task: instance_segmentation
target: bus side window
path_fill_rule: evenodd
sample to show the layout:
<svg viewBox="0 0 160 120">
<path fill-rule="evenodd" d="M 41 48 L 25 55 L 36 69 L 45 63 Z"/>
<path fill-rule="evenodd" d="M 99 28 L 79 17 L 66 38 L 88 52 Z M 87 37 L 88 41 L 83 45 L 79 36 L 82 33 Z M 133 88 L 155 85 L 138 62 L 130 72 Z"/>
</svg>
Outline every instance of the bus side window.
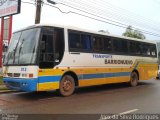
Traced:
<svg viewBox="0 0 160 120">
<path fill-rule="evenodd" d="M 143 43 L 142 47 L 143 51 L 142 49 L 142 54 L 145 56 L 150 56 L 151 55 L 150 48 L 149 44 Z"/>
<path fill-rule="evenodd" d="M 81 36 L 82 48 L 84 50 L 88 50 L 86 51 L 91 50 L 91 36 L 90 35 L 82 34 Z"/>
<path fill-rule="evenodd" d="M 155 45 L 151 45 L 151 55 L 152 57 L 156 57 L 157 53 L 156 52 L 156 46 Z"/>
<path fill-rule="evenodd" d="M 122 43 L 121 39 L 115 38 L 113 38 L 113 49 L 115 53 L 122 53 Z"/>
<path fill-rule="evenodd" d="M 129 41 L 128 46 L 129 44 L 128 48 L 129 46 L 129 51 L 131 55 L 135 55 L 136 53 L 136 42 L 134 41 Z"/>
<path fill-rule="evenodd" d="M 76 33 L 74 33 L 70 32 L 69 35 L 69 41 L 70 49 L 72 49 L 76 50 L 81 49 L 82 44 L 81 46 L 80 34 Z"/>
<path fill-rule="evenodd" d="M 63 57 L 64 53 L 64 32 L 63 31 L 65 30 L 61 29 L 57 29 L 59 28 L 55 29 L 54 34 L 54 38 L 55 42 L 54 47 L 55 48 L 54 53 L 55 51 L 54 56 L 55 60 L 54 61 L 56 65 L 60 63 Z"/>
<path fill-rule="evenodd" d="M 104 51 L 111 52 L 112 52 L 112 40 L 109 38 L 104 38 Z"/>
<path fill-rule="evenodd" d="M 138 56 L 142 55 L 142 46 L 140 42 L 136 42 L 136 55 L 140 55 Z"/>
<path fill-rule="evenodd" d="M 69 47 L 70 51 L 82 52 L 86 52 L 91 51 L 92 47 L 91 44 L 91 35 L 89 35 L 86 33 L 80 33 L 82 34 L 74 32 L 69 32 Z"/>
<path fill-rule="evenodd" d="M 104 47 L 102 46 L 104 46 L 104 42 L 102 38 L 98 36 L 94 36 L 96 37 L 93 37 L 93 49 L 95 52 L 99 52 L 103 51 Z"/>
<path fill-rule="evenodd" d="M 48 35 L 44 34 L 42 37 L 42 39 L 40 43 L 40 66 L 39 64 L 40 68 L 53 68 L 54 64 L 54 52 L 53 47 L 54 49 L 53 44 L 54 46 L 53 42 L 54 44 L 53 35 Z"/>
<path fill-rule="evenodd" d="M 128 45 L 128 41 L 126 40 L 122 40 L 121 46 L 122 44 L 121 49 L 122 53 L 123 51 L 123 54 L 128 54 L 129 50 Z"/>
</svg>

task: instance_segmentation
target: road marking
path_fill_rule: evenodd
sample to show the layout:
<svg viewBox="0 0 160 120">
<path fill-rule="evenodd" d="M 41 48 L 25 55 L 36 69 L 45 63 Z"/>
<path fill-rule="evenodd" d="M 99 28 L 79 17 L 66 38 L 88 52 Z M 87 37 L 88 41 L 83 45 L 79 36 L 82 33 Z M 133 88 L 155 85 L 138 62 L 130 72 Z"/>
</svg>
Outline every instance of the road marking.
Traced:
<svg viewBox="0 0 160 120">
<path fill-rule="evenodd" d="M 127 111 L 126 111 L 119 114 L 119 115 L 123 115 L 132 113 L 138 111 L 140 109 L 135 109 Z"/>
</svg>

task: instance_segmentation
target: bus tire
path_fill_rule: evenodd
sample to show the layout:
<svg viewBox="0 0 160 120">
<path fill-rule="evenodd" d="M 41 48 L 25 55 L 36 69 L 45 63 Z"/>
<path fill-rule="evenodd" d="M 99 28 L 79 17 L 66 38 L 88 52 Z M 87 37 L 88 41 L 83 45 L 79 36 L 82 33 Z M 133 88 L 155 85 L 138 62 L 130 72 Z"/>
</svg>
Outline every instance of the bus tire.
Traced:
<svg viewBox="0 0 160 120">
<path fill-rule="evenodd" d="M 131 74 L 130 81 L 130 86 L 133 87 L 134 87 L 138 85 L 138 79 L 139 81 L 138 74 L 136 72 L 132 72 Z"/>
<path fill-rule="evenodd" d="M 65 97 L 68 96 L 72 95 L 75 90 L 75 83 L 74 78 L 70 75 L 64 75 L 61 80 L 60 83 L 60 87 L 59 91 L 61 95 Z"/>
</svg>

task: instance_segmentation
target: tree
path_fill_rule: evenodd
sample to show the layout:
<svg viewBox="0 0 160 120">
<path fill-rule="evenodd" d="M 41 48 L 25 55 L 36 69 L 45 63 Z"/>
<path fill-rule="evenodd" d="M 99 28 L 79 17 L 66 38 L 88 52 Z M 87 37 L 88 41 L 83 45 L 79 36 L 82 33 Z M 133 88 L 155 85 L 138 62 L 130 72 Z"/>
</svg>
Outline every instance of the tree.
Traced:
<svg viewBox="0 0 160 120">
<path fill-rule="evenodd" d="M 145 39 L 146 38 L 145 35 L 142 34 L 141 31 L 137 30 L 133 30 L 132 26 L 128 26 L 126 29 L 125 33 L 122 34 L 123 36 L 135 38 L 140 39 Z"/>
<path fill-rule="evenodd" d="M 101 30 L 97 31 L 100 32 L 110 34 L 107 30 Z"/>
</svg>

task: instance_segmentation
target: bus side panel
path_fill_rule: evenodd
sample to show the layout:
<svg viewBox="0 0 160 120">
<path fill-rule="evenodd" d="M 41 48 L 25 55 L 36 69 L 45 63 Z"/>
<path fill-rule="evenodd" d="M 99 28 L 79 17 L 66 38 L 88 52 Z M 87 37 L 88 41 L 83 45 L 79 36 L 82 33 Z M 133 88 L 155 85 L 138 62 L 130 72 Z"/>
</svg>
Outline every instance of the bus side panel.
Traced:
<svg viewBox="0 0 160 120">
<path fill-rule="evenodd" d="M 104 84 L 115 83 L 128 82 L 130 79 L 130 73 L 131 69 L 127 68 L 90 68 L 86 68 L 82 71 L 84 72 L 83 77 L 78 77 L 80 78 L 79 80 L 79 84 L 80 88 L 82 86 L 86 86 L 99 85 Z"/>
<path fill-rule="evenodd" d="M 59 83 L 64 73 L 68 71 L 72 71 L 77 75 L 79 82 L 79 87 L 86 86 L 98 85 L 105 84 L 116 83 L 129 82 L 130 80 L 130 76 L 131 72 L 135 69 L 131 68 L 69 68 L 71 69 L 65 68 L 63 69 L 61 68 L 57 69 L 52 69 L 38 70 L 40 71 L 39 73 L 37 89 L 39 91 L 43 91 L 59 89 Z M 157 64 L 145 63 L 139 63 L 136 68 L 138 71 L 140 76 L 140 80 L 146 80 L 155 77 L 157 73 L 156 74 L 157 68 Z"/>
<path fill-rule="evenodd" d="M 85 79 L 79 80 L 79 85 L 80 87 L 85 86 L 99 85 L 106 84 L 117 83 L 128 82 L 130 78 L 130 76 L 125 76 L 127 77 L 115 77 L 107 78 L 103 78 L 99 79 L 101 78 L 95 79 Z"/>
<path fill-rule="evenodd" d="M 139 64 L 138 68 L 137 68 L 139 72 L 140 78 L 138 79 L 143 80 L 148 80 L 156 77 L 157 75 L 158 68 L 158 64 L 154 63 L 143 63 Z"/>
<path fill-rule="evenodd" d="M 63 76 L 63 71 L 58 69 L 43 69 L 39 70 L 38 78 L 38 82 L 37 89 L 39 91 L 46 91 L 59 89 L 59 82 L 61 79 L 62 74 Z"/>
</svg>

